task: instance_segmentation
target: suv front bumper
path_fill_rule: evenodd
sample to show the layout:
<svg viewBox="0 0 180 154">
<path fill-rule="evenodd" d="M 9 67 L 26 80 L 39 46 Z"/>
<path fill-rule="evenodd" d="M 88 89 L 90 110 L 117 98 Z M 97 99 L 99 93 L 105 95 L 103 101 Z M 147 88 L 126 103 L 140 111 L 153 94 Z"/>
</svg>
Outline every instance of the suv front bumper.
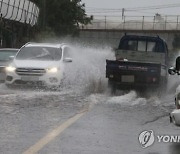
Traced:
<svg viewBox="0 0 180 154">
<path fill-rule="evenodd" d="M 24 75 L 19 75 L 15 72 L 7 72 L 6 77 L 5 83 L 9 85 L 22 85 L 27 84 L 32 85 L 36 85 L 53 86 L 59 86 L 61 83 L 62 78 L 62 74 L 60 72 L 54 73 L 45 73 L 44 75 L 40 76 Z"/>
</svg>

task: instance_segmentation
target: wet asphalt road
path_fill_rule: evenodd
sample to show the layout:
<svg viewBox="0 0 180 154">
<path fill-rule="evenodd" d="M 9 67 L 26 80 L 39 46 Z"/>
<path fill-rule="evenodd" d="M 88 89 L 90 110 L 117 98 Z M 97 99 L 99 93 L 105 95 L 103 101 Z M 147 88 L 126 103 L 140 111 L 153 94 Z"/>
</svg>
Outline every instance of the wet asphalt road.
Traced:
<svg viewBox="0 0 180 154">
<path fill-rule="evenodd" d="M 35 148 L 39 154 L 137 154 L 177 154 L 180 150 L 178 144 L 166 143 L 159 143 L 156 141 L 153 146 L 146 149 L 142 149 L 138 141 L 138 135 L 144 130 L 153 130 L 157 134 L 164 134 L 175 135 L 179 134 L 179 128 L 170 124 L 168 114 L 174 107 L 172 96 L 165 96 L 161 99 L 154 97 L 148 99 L 139 97 L 135 92 L 131 92 L 118 96 L 111 96 L 108 94 L 85 94 L 81 92 L 76 92 L 69 90 L 57 92 L 42 91 L 36 90 L 11 90 L 1 85 L 0 98 L 0 153 L 5 154 L 20 154 L 26 152 L 32 146 L 37 145 Z M 44 138 L 47 134 L 60 127 L 64 126 L 65 122 L 65 129 L 60 132 L 62 133 L 53 134 L 51 140 Z M 82 114 L 82 116 L 76 119 L 71 120 L 69 125 L 66 123 L 70 118 Z M 38 145 L 39 139 L 43 139 L 43 144 L 47 140 L 46 144 Z"/>
</svg>

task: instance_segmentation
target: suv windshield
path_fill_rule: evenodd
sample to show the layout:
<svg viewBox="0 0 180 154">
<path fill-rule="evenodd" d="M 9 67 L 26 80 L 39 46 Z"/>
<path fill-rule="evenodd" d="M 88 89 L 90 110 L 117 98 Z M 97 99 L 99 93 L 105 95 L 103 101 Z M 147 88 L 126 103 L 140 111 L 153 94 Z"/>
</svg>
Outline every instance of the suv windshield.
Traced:
<svg viewBox="0 0 180 154">
<path fill-rule="evenodd" d="M 0 50 L 0 61 L 9 61 L 10 60 L 10 56 L 15 56 L 15 54 L 16 54 L 18 50 Z"/>
<path fill-rule="evenodd" d="M 16 59 L 21 60 L 44 60 L 53 61 L 57 61 L 61 59 L 62 53 L 61 49 L 57 48 L 49 47 L 25 47 L 21 49 L 18 53 L 16 57 Z"/>
</svg>

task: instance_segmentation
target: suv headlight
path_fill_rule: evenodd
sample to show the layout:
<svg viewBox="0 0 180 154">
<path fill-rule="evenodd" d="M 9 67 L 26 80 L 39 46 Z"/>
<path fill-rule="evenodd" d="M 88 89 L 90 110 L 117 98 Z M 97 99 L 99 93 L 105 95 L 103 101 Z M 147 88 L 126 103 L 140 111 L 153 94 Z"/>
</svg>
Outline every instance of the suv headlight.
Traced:
<svg viewBox="0 0 180 154">
<path fill-rule="evenodd" d="M 17 69 L 16 68 L 12 66 L 8 66 L 7 68 L 6 66 L 6 71 L 9 72 L 13 72 Z"/>
<path fill-rule="evenodd" d="M 47 71 L 49 73 L 57 73 L 58 72 L 58 68 L 54 67 L 52 68 L 48 68 Z"/>
</svg>

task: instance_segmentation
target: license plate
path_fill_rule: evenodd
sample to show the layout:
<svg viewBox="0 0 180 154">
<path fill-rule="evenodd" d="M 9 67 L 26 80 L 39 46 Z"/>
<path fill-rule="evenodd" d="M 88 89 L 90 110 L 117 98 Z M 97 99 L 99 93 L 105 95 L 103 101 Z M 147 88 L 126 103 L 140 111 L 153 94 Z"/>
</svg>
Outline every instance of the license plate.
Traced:
<svg viewBox="0 0 180 154">
<path fill-rule="evenodd" d="M 122 75 L 121 78 L 121 82 L 125 82 L 132 83 L 134 82 L 134 76 L 132 75 Z"/>
<path fill-rule="evenodd" d="M 26 77 L 21 77 L 21 80 L 24 81 L 38 81 L 39 79 L 39 77 L 31 77 L 27 76 L 29 77 L 24 76 Z"/>
</svg>

